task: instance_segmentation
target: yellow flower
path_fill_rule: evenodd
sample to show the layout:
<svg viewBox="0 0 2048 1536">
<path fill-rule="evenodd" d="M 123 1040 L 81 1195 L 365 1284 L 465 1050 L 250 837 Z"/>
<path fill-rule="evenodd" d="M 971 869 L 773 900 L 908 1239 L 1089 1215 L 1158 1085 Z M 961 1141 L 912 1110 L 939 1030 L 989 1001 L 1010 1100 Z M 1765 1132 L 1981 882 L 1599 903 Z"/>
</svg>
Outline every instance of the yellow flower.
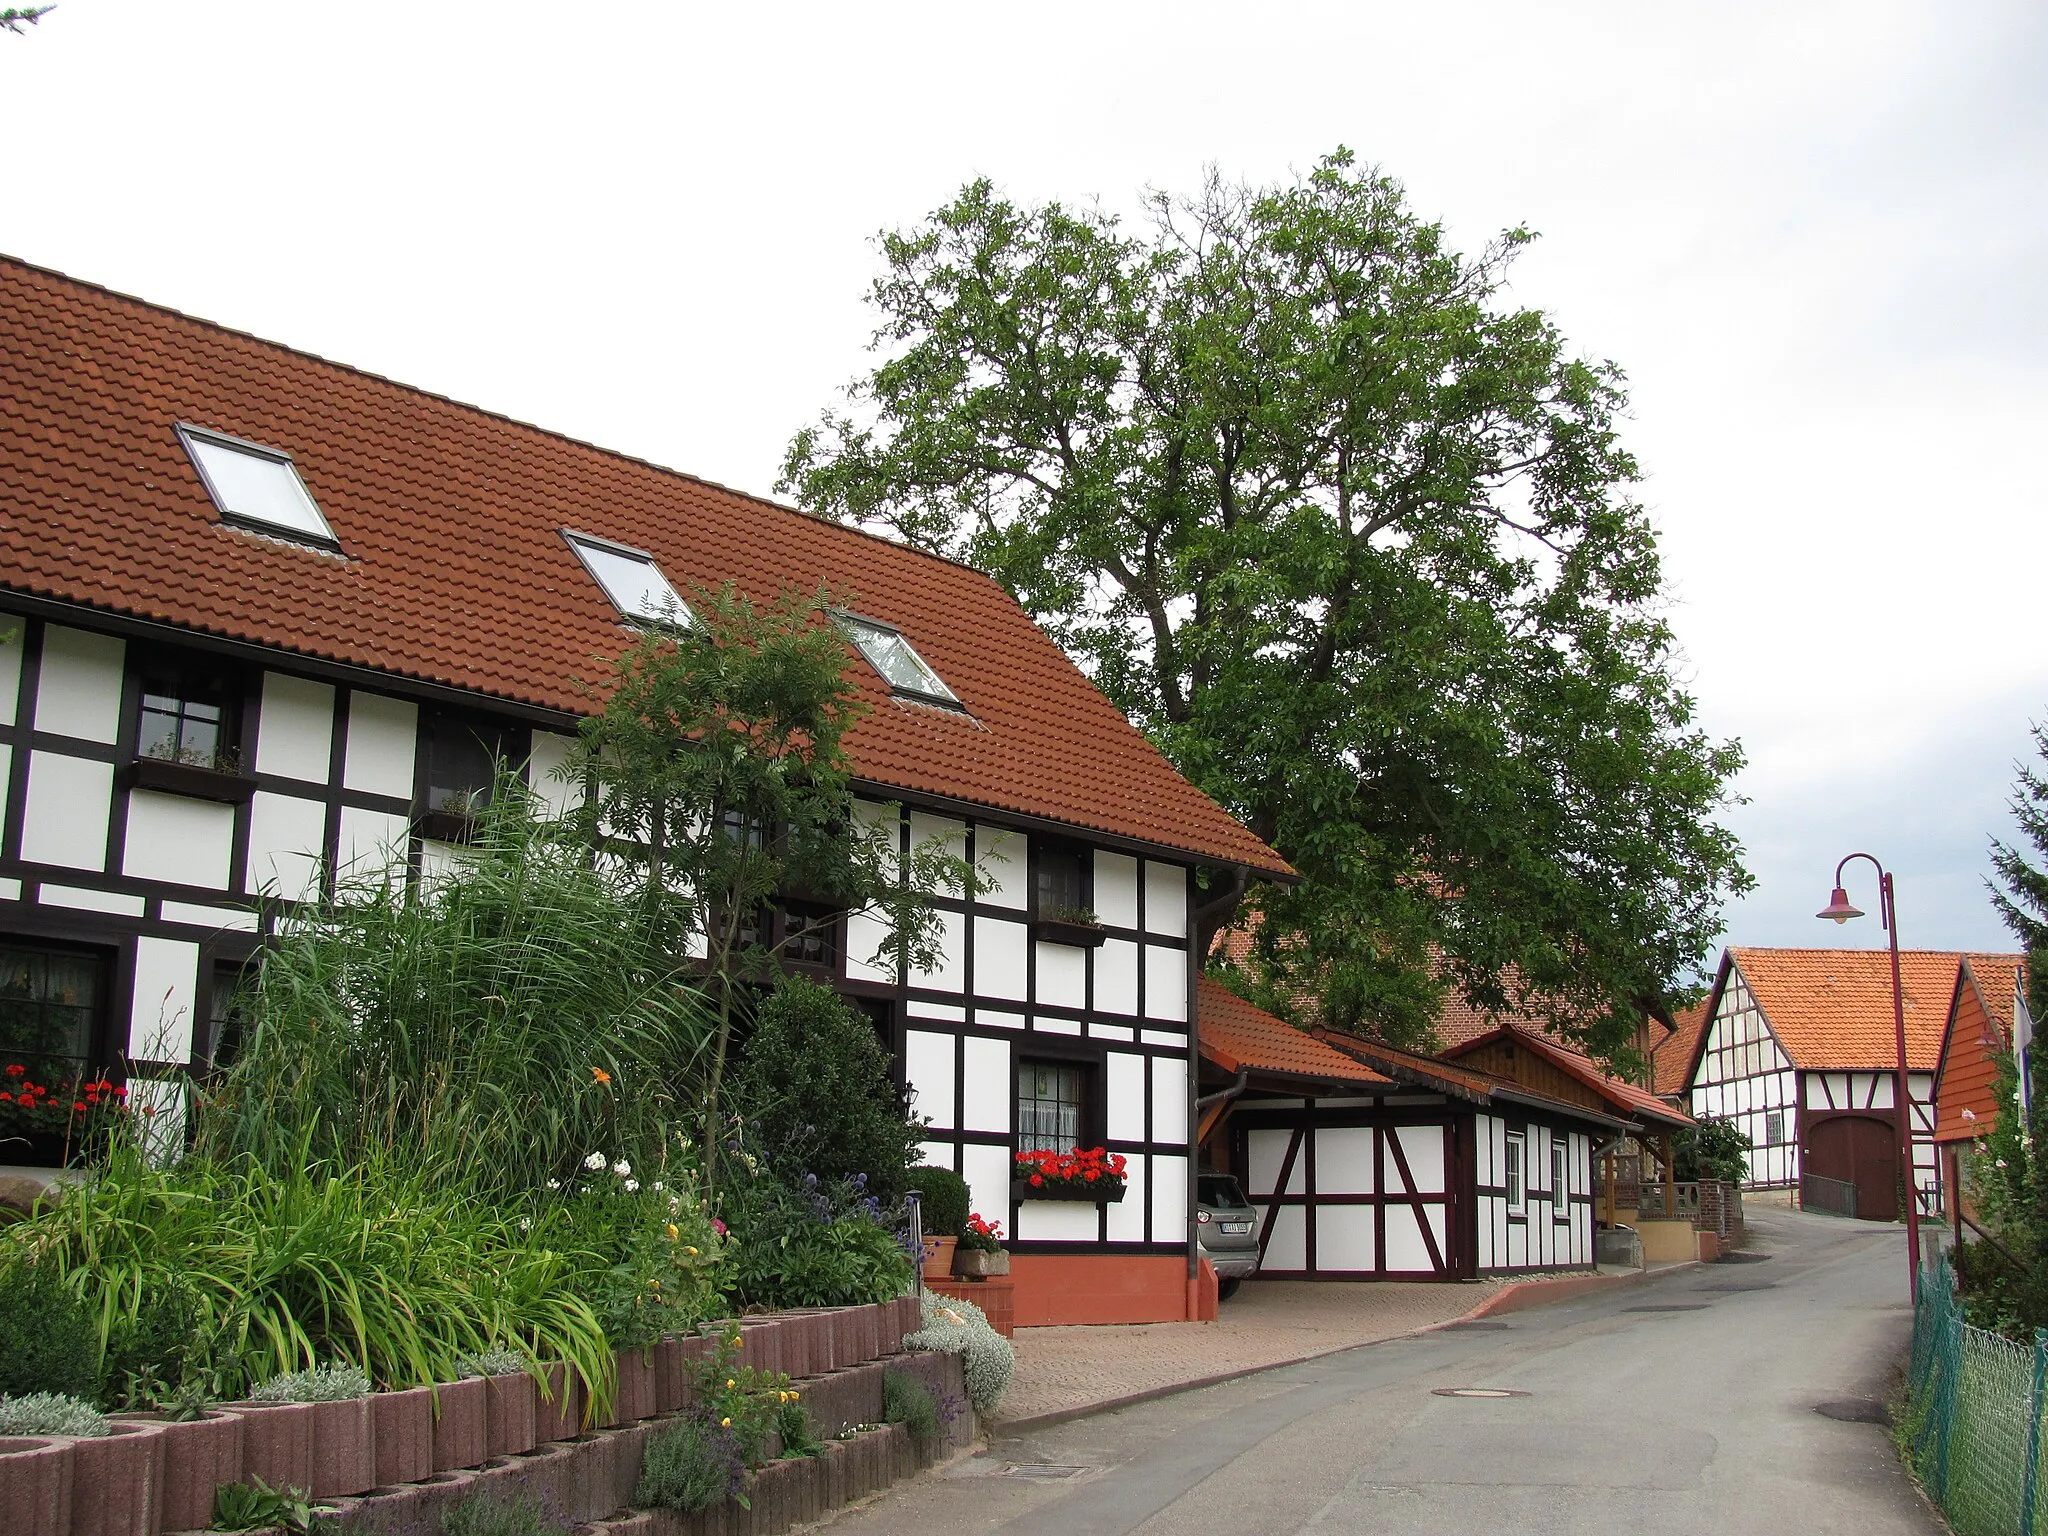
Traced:
<svg viewBox="0 0 2048 1536">
<path fill-rule="evenodd" d="M 721 1427 L 731 1427 L 732 1421 L 730 1417 L 726 1417 L 721 1420 Z"/>
<path fill-rule="evenodd" d="M 732 1378 L 728 1378 L 725 1383 L 726 1388 L 732 1388 L 736 1386 L 736 1380 Z"/>
<path fill-rule="evenodd" d="M 693 1246 L 685 1246 L 685 1252 L 692 1257 L 699 1256 L 699 1250 Z"/>
<path fill-rule="evenodd" d="M 680 1231 L 678 1226 L 673 1223 L 668 1223 L 665 1228 L 668 1238 L 672 1243 L 678 1241 L 680 1237 Z"/>
<path fill-rule="evenodd" d="M 798 1391 L 792 1390 L 788 1393 L 789 1400 L 793 1402 L 799 1400 L 800 1395 Z"/>
</svg>

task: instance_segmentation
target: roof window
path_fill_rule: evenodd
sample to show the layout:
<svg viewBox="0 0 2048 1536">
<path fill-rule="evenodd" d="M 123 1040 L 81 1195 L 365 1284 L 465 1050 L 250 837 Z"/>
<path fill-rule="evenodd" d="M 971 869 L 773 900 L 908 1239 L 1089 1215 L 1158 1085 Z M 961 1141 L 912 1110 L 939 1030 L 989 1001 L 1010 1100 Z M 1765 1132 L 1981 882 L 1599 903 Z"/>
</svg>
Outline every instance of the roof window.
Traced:
<svg viewBox="0 0 2048 1536">
<path fill-rule="evenodd" d="M 182 424 L 176 428 L 208 491 L 225 520 L 258 531 L 281 535 L 296 541 L 339 549 L 339 542 L 300 477 L 289 453 Z"/>
<path fill-rule="evenodd" d="M 881 622 L 849 614 L 837 614 L 837 621 L 865 658 L 897 693 L 960 708 L 958 697 L 898 630 Z"/>
<path fill-rule="evenodd" d="M 563 535 L 619 611 L 630 620 L 657 623 L 688 622 L 689 608 L 648 553 L 593 536 L 565 531 Z"/>
</svg>

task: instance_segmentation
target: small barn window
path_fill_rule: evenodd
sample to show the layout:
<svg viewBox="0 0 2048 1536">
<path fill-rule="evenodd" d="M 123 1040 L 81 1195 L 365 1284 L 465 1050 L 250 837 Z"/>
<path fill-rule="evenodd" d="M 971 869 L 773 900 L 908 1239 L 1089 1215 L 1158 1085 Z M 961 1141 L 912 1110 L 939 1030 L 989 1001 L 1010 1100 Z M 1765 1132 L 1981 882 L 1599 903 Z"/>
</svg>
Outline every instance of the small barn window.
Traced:
<svg viewBox="0 0 2048 1536">
<path fill-rule="evenodd" d="M 1553 1139 L 1551 1146 L 1551 1166 L 1553 1218 L 1558 1221 L 1569 1221 L 1569 1200 L 1570 1196 L 1567 1147 L 1561 1140 Z"/>
<path fill-rule="evenodd" d="M 1525 1140 L 1523 1132 L 1509 1132 L 1505 1142 L 1505 1185 L 1508 1210 L 1518 1215 L 1524 1211 L 1526 1198 L 1525 1179 Z"/>
<path fill-rule="evenodd" d="M 1035 915 L 1042 920 L 1093 920 L 1089 853 L 1081 845 L 1048 838 L 1038 838 L 1033 841 Z"/>
<path fill-rule="evenodd" d="M 1781 1145 L 1785 1141 L 1784 1126 L 1784 1115 L 1782 1110 L 1766 1111 L 1764 1118 L 1764 1141 L 1767 1146 Z"/>
</svg>

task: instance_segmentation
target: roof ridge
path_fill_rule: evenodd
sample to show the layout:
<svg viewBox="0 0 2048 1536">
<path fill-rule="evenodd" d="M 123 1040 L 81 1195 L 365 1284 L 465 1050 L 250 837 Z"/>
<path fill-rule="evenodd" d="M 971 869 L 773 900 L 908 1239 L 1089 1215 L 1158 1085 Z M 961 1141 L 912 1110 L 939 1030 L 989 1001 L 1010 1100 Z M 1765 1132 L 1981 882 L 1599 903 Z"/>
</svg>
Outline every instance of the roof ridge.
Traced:
<svg viewBox="0 0 2048 1536">
<path fill-rule="evenodd" d="M 832 519 L 620 449 L 612 448 L 432 389 L 266 337 L 1 251 L 0 264 L 48 277 L 178 321 L 337 370 L 557 441 L 757 504 L 766 509 L 836 529 L 964 571 L 1001 588 L 1002 584 L 976 566 L 925 548 L 881 535 L 855 524 Z"/>
</svg>

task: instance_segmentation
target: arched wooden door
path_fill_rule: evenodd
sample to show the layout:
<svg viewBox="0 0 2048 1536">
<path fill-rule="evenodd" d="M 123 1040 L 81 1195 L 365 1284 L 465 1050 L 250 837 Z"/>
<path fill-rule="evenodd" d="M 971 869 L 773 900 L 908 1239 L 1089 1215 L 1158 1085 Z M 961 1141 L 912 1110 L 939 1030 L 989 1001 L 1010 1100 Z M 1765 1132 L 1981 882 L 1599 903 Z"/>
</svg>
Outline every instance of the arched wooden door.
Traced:
<svg viewBox="0 0 2048 1536">
<path fill-rule="evenodd" d="M 1859 1115 L 1836 1115 L 1817 1122 L 1809 1137 L 1805 1164 L 1807 1171 L 1819 1176 L 1853 1183 L 1858 1189 L 1857 1215 L 1868 1220 L 1893 1221 L 1898 1218 L 1897 1188 L 1900 1175 L 1895 1128 L 1892 1121 Z"/>
</svg>

